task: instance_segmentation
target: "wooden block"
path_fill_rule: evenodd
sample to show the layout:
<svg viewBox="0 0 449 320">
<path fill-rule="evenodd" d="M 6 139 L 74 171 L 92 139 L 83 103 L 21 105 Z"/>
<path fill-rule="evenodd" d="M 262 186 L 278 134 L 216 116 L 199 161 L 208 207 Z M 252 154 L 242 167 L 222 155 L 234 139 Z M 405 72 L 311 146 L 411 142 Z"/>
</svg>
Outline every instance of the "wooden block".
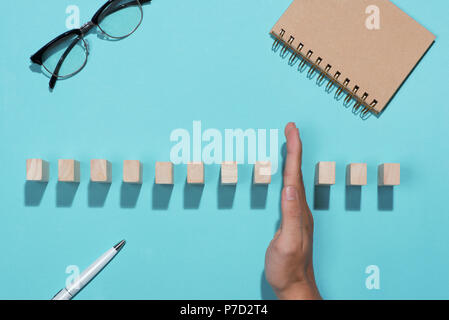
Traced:
<svg viewBox="0 0 449 320">
<path fill-rule="evenodd" d="M 80 164 L 78 161 L 71 159 L 59 159 L 58 162 L 58 181 L 65 182 L 80 182 Z"/>
<path fill-rule="evenodd" d="M 221 165 L 221 183 L 224 184 L 237 184 L 238 180 L 238 169 L 237 162 L 223 162 Z"/>
<path fill-rule="evenodd" d="M 124 160 L 123 165 L 123 182 L 127 183 L 142 184 L 142 175 L 143 171 L 142 169 L 142 165 L 139 160 Z"/>
<path fill-rule="evenodd" d="M 381 186 L 391 186 L 400 185 L 400 164 L 398 163 L 386 163 L 378 166 L 378 185 Z"/>
<path fill-rule="evenodd" d="M 107 183 L 111 183 L 112 179 L 112 172 L 111 163 L 108 161 L 104 159 L 92 159 L 91 162 L 91 181 L 94 182 Z"/>
<path fill-rule="evenodd" d="M 26 162 L 26 179 L 30 181 L 34 181 L 47 182 L 49 179 L 49 164 L 47 161 L 40 159 L 27 159 Z"/>
<path fill-rule="evenodd" d="M 156 162 L 155 169 L 155 183 L 158 184 L 167 184 L 169 185 L 174 183 L 173 163 L 171 162 Z"/>
<path fill-rule="evenodd" d="M 254 184 L 270 184 L 271 182 L 271 163 L 268 161 L 256 161 L 255 165 L 254 166 L 254 175 L 253 173 L 254 179 Z"/>
<path fill-rule="evenodd" d="M 187 183 L 192 184 L 204 184 L 205 179 L 204 178 L 204 164 L 201 162 L 191 162 L 187 164 Z"/>
<path fill-rule="evenodd" d="M 316 164 L 315 173 L 315 185 L 321 185 L 325 186 L 334 185 L 335 183 L 335 179 L 336 163 L 334 162 L 319 162 Z"/>
<path fill-rule="evenodd" d="M 362 186 L 367 184 L 367 164 L 365 163 L 352 163 L 347 166 L 347 169 L 346 184 L 352 186 Z"/>
</svg>

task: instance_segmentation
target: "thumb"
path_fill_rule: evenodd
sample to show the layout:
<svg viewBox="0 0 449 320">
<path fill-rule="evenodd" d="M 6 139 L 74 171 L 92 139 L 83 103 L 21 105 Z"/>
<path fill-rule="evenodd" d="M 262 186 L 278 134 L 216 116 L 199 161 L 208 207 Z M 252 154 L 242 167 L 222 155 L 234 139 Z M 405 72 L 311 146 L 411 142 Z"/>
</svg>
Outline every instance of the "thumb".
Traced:
<svg viewBox="0 0 449 320">
<path fill-rule="evenodd" d="M 300 234 L 300 229 L 303 225 L 303 216 L 301 212 L 300 207 L 299 196 L 297 188 L 294 186 L 285 186 L 282 192 L 282 198 L 281 203 L 282 213 L 281 234 L 291 237 L 298 237 Z"/>
</svg>

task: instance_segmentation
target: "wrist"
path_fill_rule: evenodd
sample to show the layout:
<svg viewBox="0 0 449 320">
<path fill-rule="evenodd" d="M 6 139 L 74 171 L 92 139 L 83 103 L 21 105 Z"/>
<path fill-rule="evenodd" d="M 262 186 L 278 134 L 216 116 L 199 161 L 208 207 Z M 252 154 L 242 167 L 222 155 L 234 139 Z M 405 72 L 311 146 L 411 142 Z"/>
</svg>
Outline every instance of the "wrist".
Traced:
<svg viewBox="0 0 449 320">
<path fill-rule="evenodd" d="M 280 300 L 321 300 L 322 298 L 319 293 L 318 289 L 314 281 L 303 281 L 302 282 L 298 282 L 291 285 L 287 288 L 283 290 L 275 293 Z"/>
</svg>

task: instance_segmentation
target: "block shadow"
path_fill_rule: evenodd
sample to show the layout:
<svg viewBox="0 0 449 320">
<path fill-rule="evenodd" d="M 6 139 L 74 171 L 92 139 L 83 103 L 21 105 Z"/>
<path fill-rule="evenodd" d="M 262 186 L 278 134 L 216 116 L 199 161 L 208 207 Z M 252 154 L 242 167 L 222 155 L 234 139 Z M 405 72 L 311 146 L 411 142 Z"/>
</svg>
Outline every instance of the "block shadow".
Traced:
<svg viewBox="0 0 449 320">
<path fill-rule="evenodd" d="M 220 174 L 218 179 L 217 188 L 217 198 L 218 200 L 217 205 L 218 209 L 232 209 L 235 197 L 236 189 L 237 185 L 231 185 L 221 184 L 221 174 Z"/>
<path fill-rule="evenodd" d="M 251 209 L 265 209 L 266 207 L 268 188 L 269 184 L 254 184 L 254 171 L 253 169 L 252 175 L 251 182 L 252 180 L 251 187 L 251 196 L 250 194 L 251 200 L 250 199 L 251 204 Z"/>
<path fill-rule="evenodd" d="M 268 185 L 264 185 L 252 184 L 251 187 L 251 209 L 265 209 L 267 201 Z"/>
<path fill-rule="evenodd" d="M 169 206 L 169 202 L 171 197 L 174 185 L 159 184 L 153 183 L 152 192 L 152 209 L 155 210 L 167 210 Z"/>
<path fill-rule="evenodd" d="M 96 208 L 103 207 L 105 203 L 107 196 L 111 186 L 111 183 L 99 183 L 90 181 L 88 185 L 88 206 L 91 207 Z"/>
<path fill-rule="evenodd" d="M 313 195 L 314 199 L 313 206 L 314 210 L 329 210 L 330 196 L 330 185 L 318 185 L 314 184 L 314 193 Z M 318 162 L 315 166 L 315 173 L 314 182 L 318 181 Z"/>
<path fill-rule="evenodd" d="M 142 186 L 142 184 L 138 184 L 128 183 L 122 182 L 121 186 L 120 195 L 120 207 L 123 208 L 135 208 L 139 197 Z"/>
<path fill-rule="evenodd" d="M 74 199 L 80 183 L 78 182 L 64 182 L 58 181 L 56 187 L 56 207 L 71 207 L 73 203 Z"/>
<path fill-rule="evenodd" d="M 394 207 L 394 190 L 393 186 L 378 186 L 378 210 L 381 211 L 393 211 Z"/>
<path fill-rule="evenodd" d="M 188 184 L 186 180 L 185 182 L 184 189 L 184 203 L 183 205 L 184 209 L 198 209 L 200 205 L 201 199 L 203 192 L 204 188 L 204 184 Z"/>
<path fill-rule="evenodd" d="M 319 185 L 315 185 L 314 188 L 314 205 L 313 203 L 314 210 L 329 210 L 330 205 L 330 186 Z"/>
<path fill-rule="evenodd" d="M 348 211 L 360 211 L 361 209 L 361 193 L 362 187 L 360 186 L 348 186 L 347 184 L 346 188 L 345 197 L 345 209 Z"/>
<path fill-rule="evenodd" d="M 28 181 L 26 181 L 24 187 L 24 205 L 33 207 L 35 206 L 39 206 L 40 204 L 48 184 L 48 182 Z"/>
</svg>

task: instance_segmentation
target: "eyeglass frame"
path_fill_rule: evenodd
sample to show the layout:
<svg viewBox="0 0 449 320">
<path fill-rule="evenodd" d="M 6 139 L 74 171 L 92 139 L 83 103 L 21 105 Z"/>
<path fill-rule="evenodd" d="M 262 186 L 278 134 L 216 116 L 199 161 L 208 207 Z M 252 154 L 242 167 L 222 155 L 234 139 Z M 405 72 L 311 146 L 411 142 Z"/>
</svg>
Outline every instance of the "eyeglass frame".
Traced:
<svg viewBox="0 0 449 320">
<path fill-rule="evenodd" d="M 58 79 L 68 78 L 78 73 L 85 67 L 89 53 L 88 43 L 84 40 L 84 36 L 94 27 L 98 27 L 102 33 L 111 38 L 118 40 L 126 38 L 135 32 L 141 24 L 143 20 L 143 12 L 142 5 L 151 2 L 151 0 L 132 0 L 138 3 L 141 13 L 141 17 L 139 22 L 133 30 L 127 35 L 120 37 L 111 36 L 107 33 L 99 26 L 101 14 L 114 2 L 119 0 L 109 0 L 99 8 L 90 21 L 86 23 L 79 28 L 72 29 L 63 33 L 52 40 L 45 45 L 34 54 L 30 58 L 33 63 L 40 65 L 48 72 L 52 75 L 49 84 L 50 89 L 53 89 Z M 79 69 L 72 73 L 67 75 L 61 76 L 58 75 L 60 69 L 67 56 L 73 48 L 80 40 L 83 41 L 84 47 L 85 45 L 86 57 L 84 63 Z M 58 63 L 53 71 L 48 70 L 43 63 L 43 56 L 46 51 L 56 43 L 72 34 L 77 36 L 67 48 L 59 60 Z"/>
</svg>

